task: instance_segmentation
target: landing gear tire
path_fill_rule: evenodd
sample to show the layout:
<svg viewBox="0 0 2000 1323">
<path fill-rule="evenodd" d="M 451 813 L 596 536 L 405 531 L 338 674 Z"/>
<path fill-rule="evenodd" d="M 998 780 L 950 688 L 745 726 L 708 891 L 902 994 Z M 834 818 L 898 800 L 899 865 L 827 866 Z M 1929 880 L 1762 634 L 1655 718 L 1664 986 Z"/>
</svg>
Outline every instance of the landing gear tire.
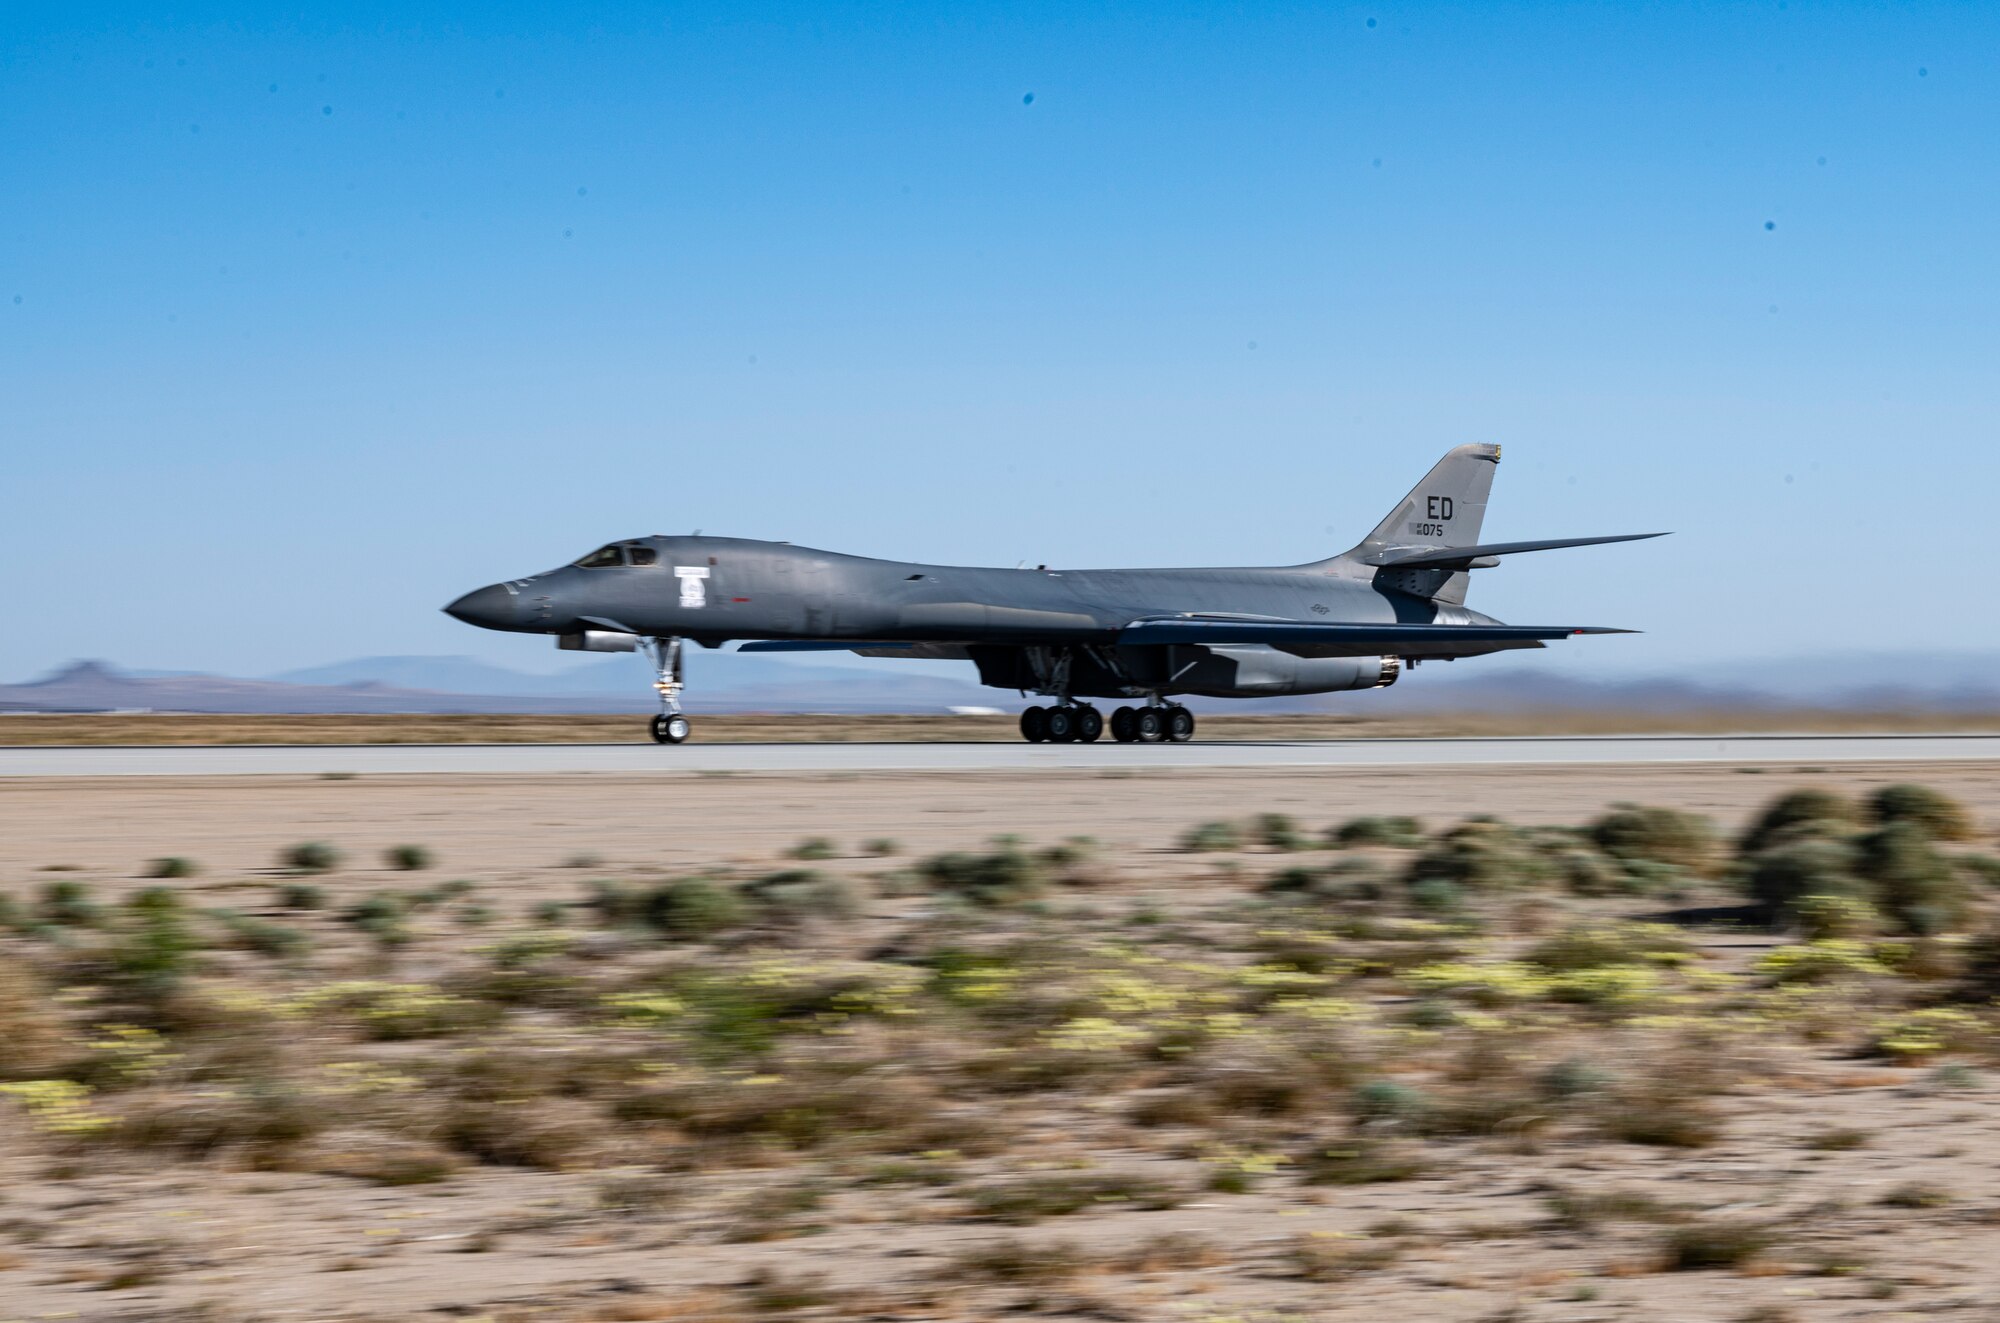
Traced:
<svg viewBox="0 0 2000 1323">
<path fill-rule="evenodd" d="M 1136 738 L 1134 721 L 1135 715 L 1134 709 L 1128 706 L 1119 706 L 1112 714 L 1109 720 L 1109 725 L 1112 736 L 1118 742 L 1133 742 Z"/>
<path fill-rule="evenodd" d="M 1166 738 L 1172 742 L 1187 742 L 1192 739 L 1195 729 L 1195 718 L 1189 710 L 1177 704 L 1166 709 Z"/>
<path fill-rule="evenodd" d="M 1098 740 L 1103 732 L 1105 723 L 1102 714 L 1090 705 L 1079 705 L 1074 710 L 1076 725 L 1075 739 L 1079 742 L 1089 743 Z"/>
<path fill-rule="evenodd" d="M 687 739 L 691 731 L 691 724 L 683 714 L 660 714 L 653 717 L 650 726 L 652 738 L 659 744 L 680 744 Z"/>
<path fill-rule="evenodd" d="M 1163 709 L 1152 707 L 1136 709 L 1133 718 L 1134 741 L 1142 743 L 1157 743 L 1166 738 L 1167 732 L 1166 718 Z"/>
<path fill-rule="evenodd" d="M 1050 738 L 1048 709 L 1038 706 L 1030 706 L 1023 711 L 1020 718 L 1020 728 L 1023 738 L 1029 742 L 1047 742 Z"/>
<path fill-rule="evenodd" d="M 1050 742 L 1061 743 L 1074 742 L 1078 737 L 1078 722 L 1076 710 L 1070 707 L 1058 706 L 1047 710 L 1046 722 L 1047 728 L 1047 738 Z"/>
</svg>

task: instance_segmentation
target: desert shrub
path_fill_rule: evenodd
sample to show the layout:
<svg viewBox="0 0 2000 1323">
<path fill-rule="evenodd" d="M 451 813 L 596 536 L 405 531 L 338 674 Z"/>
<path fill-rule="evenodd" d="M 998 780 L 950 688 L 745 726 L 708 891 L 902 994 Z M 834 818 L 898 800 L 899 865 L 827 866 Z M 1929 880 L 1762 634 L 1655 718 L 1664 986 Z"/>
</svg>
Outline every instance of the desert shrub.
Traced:
<svg viewBox="0 0 2000 1323">
<path fill-rule="evenodd" d="M 1364 816 L 1352 819 L 1330 830 L 1328 834 L 1329 843 L 1339 847 L 1380 846 L 1395 848 L 1417 848 L 1423 844 L 1424 838 L 1421 825 L 1416 818 L 1405 816 Z"/>
<path fill-rule="evenodd" d="M 1721 1118 L 1716 1108 L 1706 1097 L 1677 1081 L 1665 1079 L 1644 1082 L 1613 1092 L 1605 1102 L 1604 1130 L 1610 1137 L 1629 1143 L 1671 1148 L 1701 1148 L 1713 1143 L 1721 1136 Z"/>
<path fill-rule="evenodd" d="M 804 839 L 794 845 L 788 852 L 789 857 L 802 861 L 824 861 L 836 857 L 837 850 L 833 842 L 827 838 L 815 836 Z"/>
<path fill-rule="evenodd" d="M 1775 1244 L 1777 1238 L 1772 1227 L 1767 1224 L 1741 1219 L 1708 1219 L 1687 1222 L 1670 1228 L 1662 1237 L 1661 1248 L 1664 1266 L 1676 1271 L 1737 1267 L 1755 1258 Z"/>
<path fill-rule="evenodd" d="M 288 882 L 278 888 L 277 903 L 284 908 L 300 910 L 317 910 L 325 907 L 327 897 L 324 888 L 314 884 L 302 882 Z"/>
<path fill-rule="evenodd" d="M 0 1080 L 38 1079 L 54 1071 L 68 1054 L 59 1005 L 37 971 L 25 961 L 11 956 L 0 960 L 0 1046 Z"/>
<path fill-rule="evenodd" d="M 1632 1221 L 1666 1223 L 1677 1221 L 1684 1215 L 1679 1208 L 1643 1191 L 1631 1190 L 1608 1190 L 1587 1192 L 1558 1188 L 1545 1197 L 1545 1202 L 1558 1225 L 1570 1230 L 1591 1230 L 1607 1222 L 1625 1222 Z"/>
<path fill-rule="evenodd" d="M 148 1093 L 128 1108 L 117 1124 L 114 1137 L 131 1147 L 166 1150 L 192 1159 L 229 1149 L 246 1149 L 266 1155 L 266 1162 L 319 1132 L 328 1122 L 327 1108 L 285 1084 L 270 1079 L 256 1079 L 241 1087 L 220 1091 Z"/>
<path fill-rule="evenodd" d="M 1393 1242 L 1336 1240 L 1310 1235 L 1299 1235 L 1292 1239 L 1285 1253 L 1294 1277 L 1311 1282 L 1330 1282 L 1343 1280 L 1361 1273 L 1386 1268 L 1401 1256 L 1402 1248 Z"/>
<path fill-rule="evenodd" d="M 1407 888 L 1408 899 L 1413 909 L 1434 914 L 1451 914 L 1460 910 L 1464 903 L 1464 894 L 1460 885 L 1446 878 L 1431 876 L 1414 878 Z"/>
<path fill-rule="evenodd" d="M 157 1000 L 169 994 L 190 971 L 199 946 L 178 893 L 168 888 L 154 886 L 135 894 L 122 909 L 119 938 L 110 949 L 110 961 L 115 980 L 129 993 L 144 1000 Z"/>
<path fill-rule="evenodd" d="M 1022 1225 L 1053 1217 L 1125 1203 L 1150 1212 L 1178 1207 L 1183 1195 L 1162 1181 L 1144 1177 L 1103 1174 L 1042 1176 L 994 1182 L 972 1187 L 963 1192 L 976 1216 L 1007 1224 Z"/>
<path fill-rule="evenodd" d="M 684 1202 L 689 1192 L 686 1181 L 655 1172 L 636 1172 L 610 1176 L 596 1184 L 594 1202 L 599 1209 L 619 1213 L 657 1212 L 674 1207 Z"/>
<path fill-rule="evenodd" d="M 1432 1108 L 1432 1103 L 1421 1090 L 1394 1080 L 1379 1078 L 1367 1081 L 1354 1090 L 1351 1101 L 1353 1113 L 1360 1122 L 1414 1124 L 1422 1121 Z"/>
<path fill-rule="evenodd" d="M 438 1138 L 455 1150 L 479 1160 L 500 1165 L 558 1169 L 574 1166 L 610 1139 L 603 1114 L 585 1101 L 562 1098 L 536 1098 L 513 1100 L 468 1099 L 463 1097 L 452 1100 L 442 1116 Z"/>
<path fill-rule="evenodd" d="M 183 879 L 195 876 L 199 871 L 199 866 L 195 861 L 184 857 L 171 856 L 156 858 L 149 862 L 145 875 L 149 878 L 167 880 Z"/>
<path fill-rule="evenodd" d="M 583 906 L 594 914 L 598 923 L 606 927 L 625 928 L 640 926 L 646 922 L 646 893 L 619 881 L 604 879 L 591 882 Z"/>
<path fill-rule="evenodd" d="M 1339 859 L 1327 866 L 1294 866 L 1281 869 L 1266 880 L 1261 889 L 1267 895 L 1291 900 L 1339 902 L 1379 900 L 1386 894 L 1390 876 L 1380 861 L 1364 854 Z"/>
<path fill-rule="evenodd" d="M 409 926 L 409 908 L 406 900 L 401 894 L 391 891 L 379 891 L 370 894 L 346 910 L 341 917 L 343 921 L 385 948 L 392 948 L 407 945 L 415 937 Z"/>
<path fill-rule="evenodd" d="M 1567 1101 L 1604 1094 L 1618 1084 L 1617 1075 L 1593 1063 L 1572 1057 L 1555 1062 L 1542 1072 L 1538 1083 L 1541 1093 L 1552 1100 Z"/>
<path fill-rule="evenodd" d="M 1846 830 L 1860 819 L 1860 810 L 1850 799 L 1834 792 L 1816 788 L 1803 788 L 1786 793 L 1769 802 L 1742 834 L 1738 843 L 1739 853 L 1754 854 L 1800 834 L 1797 829 L 1806 824 L 1815 834 L 1838 833 Z"/>
<path fill-rule="evenodd" d="M 1295 1158 L 1295 1165 L 1303 1182 L 1309 1184 L 1353 1185 L 1397 1182 L 1422 1176 L 1429 1168 L 1418 1151 L 1406 1143 L 1373 1137 L 1350 1136 L 1330 1141 L 1314 1142 Z"/>
<path fill-rule="evenodd" d="M 1952 1191 L 1933 1183 L 1921 1181 L 1913 1181 L 1900 1184 L 1884 1194 L 1879 1201 L 1882 1206 L 1913 1210 L 1945 1207 L 1954 1201 Z"/>
<path fill-rule="evenodd" d="M 1859 858 L 1854 848 L 1845 841 L 1825 838 L 1802 838 L 1775 845 L 1744 861 L 1740 874 L 1744 890 L 1762 911 L 1771 927 L 1782 927 L 1797 921 L 1800 905 L 1807 897 L 1824 896 L 1866 901 L 1871 889 L 1856 873 Z"/>
<path fill-rule="evenodd" d="M 1954 926 L 1963 916 L 1965 896 L 1961 877 L 1950 861 L 1937 850 L 1926 828 L 1913 818 L 1894 819 L 1859 839 L 1857 871 L 1874 885 L 1878 905 L 1907 930 L 1918 933 L 1936 933 Z"/>
<path fill-rule="evenodd" d="M 1548 877 L 1548 862 L 1540 853 L 1525 846 L 1507 824 L 1487 819 L 1468 820 L 1444 833 L 1410 863 L 1405 879 L 1421 908 L 1448 909 L 1453 905 L 1439 903 L 1436 893 L 1429 904 L 1419 898 L 1417 889 L 1424 883 L 1445 883 L 1461 892 L 1483 893 L 1530 885 Z"/>
<path fill-rule="evenodd" d="M 1914 784 L 1896 784 L 1882 787 L 1872 794 L 1868 801 L 1868 812 L 1877 824 L 1910 823 L 1921 829 L 1933 839 L 1941 841 L 1961 841 L 1971 839 L 1974 830 L 1970 815 L 1964 807 L 1950 797 L 1930 787 Z"/>
<path fill-rule="evenodd" d="M 310 939 L 304 931 L 283 924 L 261 919 L 230 910 L 211 910 L 208 915 L 221 926 L 230 945 L 272 958 L 288 958 L 300 955 L 310 948 Z"/>
<path fill-rule="evenodd" d="M 2000 857 L 1986 854 L 1964 854 L 1956 857 L 1954 861 L 1969 882 L 1990 888 L 2000 888 Z"/>
<path fill-rule="evenodd" d="M 1805 1140 L 1805 1147 L 1815 1151 L 1841 1152 L 1856 1150 L 1867 1146 L 1872 1138 L 1871 1132 L 1857 1128 L 1841 1127 L 1826 1127 L 1815 1131 Z"/>
<path fill-rule="evenodd" d="M 339 866 L 342 860 L 342 853 L 330 843 L 318 841 L 308 841 L 295 844 L 282 851 L 280 855 L 281 865 L 295 872 L 310 874 L 330 872 Z"/>
<path fill-rule="evenodd" d="M 1877 932 L 1882 918 L 1874 907 L 1865 901 L 1851 896 L 1813 894 L 1802 897 L 1793 908 L 1802 935 L 1809 941 L 1820 941 L 1861 938 Z"/>
<path fill-rule="evenodd" d="M 57 927 L 93 927 L 104 921 L 104 910 L 93 898 L 87 885 L 71 878 L 49 882 L 43 889 L 36 917 L 41 924 Z"/>
<path fill-rule="evenodd" d="M 1240 850 L 1244 843 L 1242 831 L 1238 824 L 1227 820 L 1214 820 L 1191 827 L 1180 837 L 1179 848 L 1185 852 L 1211 852 Z"/>
<path fill-rule="evenodd" d="M 1524 953 L 1527 962 L 1552 971 L 1564 972 L 1643 963 L 1666 965 L 1683 963 L 1693 958 L 1693 950 L 1676 931 L 1661 924 L 1577 924 L 1543 940 Z"/>
<path fill-rule="evenodd" d="M 1594 849 L 1573 848 L 1552 853 L 1550 861 L 1558 883 L 1575 896 L 1600 897 L 1629 893 L 1633 888 L 1631 876 L 1617 861 Z"/>
<path fill-rule="evenodd" d="M 1271 849 L 1288 852 L 1306 848 L 1307 843 L 1295 820 L 1287 814 L 1275 812 L 1264 812 L 1252 819 L 1250 833 L 1255 842 Z"/>
<path fill-rule="evenodd" d="M 1591 837 L 1602 851 L 1624 861 L 1650 861 L 1674 865 L 1696 874 L 1707 872 L 1715 862 L 1716 844 L 1713 829 L 1707 817 L 1663 807 L 1620 804 L 1594 822 L 1590 829 Z"/>
<path fill-rule="evenodd" d="M 1083 1250 L 1068 1242 L 1033 1242 L 1011 1237 L 973 1246 L 957 1254 L 941 1272 L 941 1276 L 956 1282 L 971 1281 L 999 1283 L 1011 1286 L 1043 1286 L 1073 1279 L 1090 1267 L 1090 1260 Z"/>
<path fill-rule="evenodd" d="M 644 898 L 642 915 L 648 925 L 671 939 L 690 941 L 705 940 L 738 925 L 744 917 L 743 902 L 736 892 L 710 879 L 692 877 L 668 882 L 652 889 Z"/>
<path fill-rule="evenodd" d="M 788 870 L 762 877 L 745 884 L 741 889 L 743 895 L 756 904 L 765 918 L 781 922 L 792 922 L 812 918 L 844 919 L 853 917 L 859 910 L 860 903 L 851 884 L 844 879 L 809 870 Z"/>
<path fill-rule="evenodd" d="M 1042 894 L 1048 883 L 1048 870 L 1044 862 L 1014 844 L 1006 844 L 988 853 L 953 852 L 932 857 L 917 865 L 918 877 L 929 887 L 977 905 L 998 907 L 1018 904 Z"/>
<path fill-rule="evenodd" d="M 863 850 L 866 855 L 879 858 L 893 856 L 899 853 L 901 848 L 898 842 L 891 838 L 874 838 L 864 843 Z"/>
<path fill-rule="evenodd" d="M 433 853 L 423 845 L 404 844 L 391 847 L 384 854 L 385 863 L 391 868 L 403 871 L 418 871 L 430 869 L 434 863 Z"/>
</svg>

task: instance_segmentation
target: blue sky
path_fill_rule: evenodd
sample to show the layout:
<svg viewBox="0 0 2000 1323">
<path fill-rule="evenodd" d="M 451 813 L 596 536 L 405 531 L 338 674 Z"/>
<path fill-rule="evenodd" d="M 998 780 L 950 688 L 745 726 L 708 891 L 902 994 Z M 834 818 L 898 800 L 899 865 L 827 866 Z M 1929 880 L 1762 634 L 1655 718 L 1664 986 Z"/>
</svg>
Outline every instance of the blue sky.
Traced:
<svg viewBox="0 0 2000 1323">
<path fill-rule="evenodd" d="M 1985 573 L 2000 378 L 2000 9 L 1979 5 L 1790 4 L 1735 5 L 442 6 L 324 11 L 11 5 L 0 18 L 0 550 L 12 592 L 0 677 L 20 679 L 74 656 L 252 674 L 366 653 L 465 653 L 537 670 L 558 664 L 547 644 L 468 630 L 436 609 L 466 587 L 555 565 L 615 536 L 699 529 L 939 562 L 1072 565 L 1296 563 L 1351 545 L 1448 445 L 1496 440 L 1508 449 L 1485 532 L 1496 539 L 1676 529 L 1660 542 L 1521 559 L 1476 580 L 1471 604 L 1522 623 L 1608 623 L 1649 632 L 1550 650 L 1541 664 L 1620 672 L 1880 645 L 1946 650 L 2000 646 Z"/>
</svg>

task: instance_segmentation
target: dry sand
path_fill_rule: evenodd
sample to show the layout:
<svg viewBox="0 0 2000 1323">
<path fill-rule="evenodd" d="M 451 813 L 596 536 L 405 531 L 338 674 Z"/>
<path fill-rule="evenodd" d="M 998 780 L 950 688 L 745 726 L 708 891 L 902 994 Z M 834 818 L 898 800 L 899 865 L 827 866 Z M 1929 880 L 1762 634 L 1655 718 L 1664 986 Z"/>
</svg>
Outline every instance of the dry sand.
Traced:
<svg viewBox="0 0 2000 1323">
<path fill-rule="evenodd" d="M 1097 1277 L 1057 1289 L 955 1294 L 874 1317 L 1183 1320 L 1767 1320 L 2000 1317 L 2000 1118 L 1987 1091 L 1939 1091 L 1920 1072 L 1829 1059 L 1801 1047 L 1775 1083 L 1733 1100 L 1727 1140 L 1693 1152 L 1596 1143 L 1517 1153 L 1485 1144 L 1434 1177 L 1388 1185 L 1304 1190 L 1286 1183 L 1157 1212 L 1089 1212 L 1026 1229 L 1024 1238 L 1114 1253 L 1170 1230 L 1196 1233 L 1221 1249 L 1214 1263 Z M 508 905 L 577 893 L 576 855 L 594 855 L 596 875 L 733 862 L 768 867 L 798 838 L 824 835 L 846 848 L 887 836 L 909 854 L 964 847 L 1003 831 L 1038 841 L 1093 834 L 1118 863 L 1110 898 L 1162 904 L 1213 896 L 1216 874 L 1166 849 L 1192 821 L 1281 810 L 1315 827 L 1363 813 L 1409 812 L 1436 822 L 1484 812 L 1523 822 L 1578 822 L 1621 799 L 1701 810 L 1732 826 L 1781 787 L 1804 783 L 1858 792 L 1912 775 L 1907 768 L 1855 765 L 1836 768 L 1619 768 L 1014 775 L 292 779 L 0 782 L 0 874 L 16 892 L 58 875 L 115 890 L 137 886 L 143 860 L 172 853 L 201 860 L 203 888 L 263 887 L 277 849 L 307 837 L 332 840 L 364 861 L 392 843 L 419 841 L 439 853 L 438 877 L 471 876 Z M 611 1216 L 599 1206 L 605 1175 L 483 1167 L 438 1186 L 387 1189 L 342 1179 L 162 1160 L 149 1169 L 68 1169 L 32 1156 L 15 1139 L 0 1142 L 0 1319 L 742 1319 L 790 1315 L 751 1307 L 740 1285 L 760 1272 L 819 1274 L 836 1290 L 934 1279 L 950 1255 L 997 1233 L 952 1217 L 923 1193 L 848 1191 L 835 1198 L 822 1233 L 763 1244 L 716 1243 L 711 1198 L 661 1215 Z M 1780 1207 L 1799 1218 L 1786 1255 L 1751 1272 L 1656 1273 L 1637 1232 L 1549 1233 L 1545 1201 L 1549 1183 L 1630 1191 L 1761 1217 Z M 1393 1266 L 1332 1283 L 1299 1282 L 1284 1272 L 1280 1247 L 1303 1234 L 1366 1245 L 1368 1228 L 1398 1217 L 1422 1228 Z M 1187 1180 L 1197 1167 L 1168 1153 L 1096 1150 L 1090 1108 L 1051 1114 L 1035 1146 L 1038 1161 L 1105 1161 Z M 1971 805 L 1988 826 L 2000 821 L 2000 766 L 1939 763 L 1920 775 Z M 1877 1208 L 1884 1192 L 1915 1180 L 1954 1191 L 1951 1207 L 1916 1211 Z M 366 864 L 327 880 L 338 902 L 397 880 Z M 749 1171 L 700 1178 L 730 1200 L 785 1175 Z M 1854 1152 L 1809 1151 L 1803 1140 L 1831 1126 L 1872 1136 Z M 1729 961 L 1768 938 L 1705 938 Z M 126 1282 L 118 1263 L 171 1265 Z"/>
</svg>

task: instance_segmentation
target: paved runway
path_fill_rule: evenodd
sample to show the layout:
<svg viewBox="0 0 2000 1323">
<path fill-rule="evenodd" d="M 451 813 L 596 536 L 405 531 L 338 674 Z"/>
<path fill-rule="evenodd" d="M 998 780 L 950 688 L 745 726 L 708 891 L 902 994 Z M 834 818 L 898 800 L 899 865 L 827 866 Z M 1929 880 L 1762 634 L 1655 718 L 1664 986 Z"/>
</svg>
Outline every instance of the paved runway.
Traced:
<svg viewBox="0 0 2000 1323">
<path fill-rule="evenodd" d="M 1657 736 L 1202 742 L 1185 745 L 1032 745 L 1024 743 L 848 743 L 633 745 L 449 745 L 0 748 L 0 777 L 376 774 L 513 774 L 747 772 L 982 771 L 1200 767 L 1367 767 L 1687 763 L 1691 762 L 1819 764 L 1864 761 L 1947 761 L 2000 759 L 2000 735 L 1829 735 Z"/>
</svg>

